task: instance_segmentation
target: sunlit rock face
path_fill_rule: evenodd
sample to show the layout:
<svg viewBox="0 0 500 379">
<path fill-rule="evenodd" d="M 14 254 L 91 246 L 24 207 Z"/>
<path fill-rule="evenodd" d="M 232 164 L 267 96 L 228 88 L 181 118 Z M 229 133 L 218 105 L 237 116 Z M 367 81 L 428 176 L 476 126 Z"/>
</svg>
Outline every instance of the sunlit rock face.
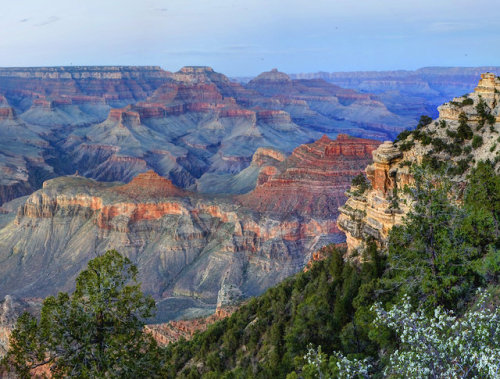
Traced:
<svg viewBox="0 0 500 379">
<path fill-rule="evenodd" d="M 396 143 L 386 141 L 373 152 L 373 164 L 367 166 L 365 171 L 372 188 L 360 195 L 357 187 L 353 187 L 347 193 L 349 198 L 344 205 L 339 208 L 340 214 L 337 221 L 339 229 L 345 232 L 348 248 L 351 252 L 363 246 L 368 239 L 373 239 L 379 246 L 386 247 L 390 229 L 395 225 L 401 224 L 404 216 L 412 207 L 401 190 L 413 183 L 409 167 L 412 163 L 421 164 L 424 159 L 435 159 L 441 162 L 446 162 L 455 167 L 461 162 L 467 162 L 466 168 L 461 172 L 453 172 L 453 180 L 458 183 L 465 183 L 470 169 L 481 160 L 489 160 L 495 163 L 497 171 L 500 171 L 500 150 L 498 140 L 500 133 L 500 79 L 492 73 L 483 73 L 475 91 L 439 106 L 439 118 L 418 130 L 422 133 L 442 141 L 446 145 L 459 145 L 459 150 L 453 154 L 445 149 L 438 151 L 433 143 L 423 144 L 421 140 L 412 135 Z M 458 131 L 460 114 L 466 115 L 467 123 L 475 135 L 483 140 L 481 146 L 472 146 L 472 139 L 457 143 L 452 136 Z M 482 116 L 478 113 L 477 106 L 480 101 L 484 102 L 485 112 L 490 115 L 489 120 L 480 126 Z M 405 144 L 411 148 L 403 148 Z"/>
<path fill-rule="evenodd" d="M 254 191 L 240 197 L 242 203 L 261 212 L 274 212 L 286 214 L 309 215 L 332 220 L 337 218 L 337 208 L 346 201 L 344 193 L 349 187 L 352 178 L 361 172 L 367 163 L 371 162 L 371 154 L 381 142 L 370 140 L 353 138 L 346 135 L 339 135 L 336 140 L 331 140 L 326 136 L 311 144 L 302 145 L 293 151 L 290 157 L 283 161 L 280 165 L 264 167 L 259 176 L 257 185 Z"/>
</svg>

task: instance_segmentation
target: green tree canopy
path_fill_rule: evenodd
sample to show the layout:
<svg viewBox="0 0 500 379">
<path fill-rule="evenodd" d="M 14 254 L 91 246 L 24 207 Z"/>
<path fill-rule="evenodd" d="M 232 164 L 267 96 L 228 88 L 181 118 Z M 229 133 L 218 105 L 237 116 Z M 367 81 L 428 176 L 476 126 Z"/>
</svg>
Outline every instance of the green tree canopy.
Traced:
<svg viewBox="0 0 500 379">
<path fill-rule="evenodd" d="M 476 241 L 477 233 L 471 226 L 482 224 L 490 233 L 493 221 L 482 213 L 472 213 L 459 206 L 459 199 L 453 195 L 451 182 L 444 176 L 437 176 L 428 170 L 418 167 L 413 170 L 415 184 L 407 190 L 413 205 L 403 224 L 392 228 L 389 238 L 388 257 L 389 269 L 383 281 L 386 287 L 402 294 L 407 292 L 416 300 L 431 308 L 437 305 L 453 308 L 465 303 L 481 279 L 477 269 L 487 249 Z"/>
<path fill-rule="evenodd" d="M 43 366 L 55 377 L 71 376 L 84 377 L 153 377 L 159 372 L 161 363 L 156 343 L 150 335 L 144 332 L 144 320 L 152 316 L 155 306 L 154 299 L 144 296 L 136 279 L 137 269 L 128 258 L 121 256 L 116 250 L 109 250 L 105 254 L 90 261 L 87 269 L 80 273 L 76 280 L 76 289 L 73 294 L 59 293 L 57 297 L 51 296 L 44 300 L 39 320 L 29 313 L 25 313 L 19 319 L 10 339 L 10 348 L 6 357 L 6 363 L 22 377 L 29 377 L 32 369 Z"/>
</svg>

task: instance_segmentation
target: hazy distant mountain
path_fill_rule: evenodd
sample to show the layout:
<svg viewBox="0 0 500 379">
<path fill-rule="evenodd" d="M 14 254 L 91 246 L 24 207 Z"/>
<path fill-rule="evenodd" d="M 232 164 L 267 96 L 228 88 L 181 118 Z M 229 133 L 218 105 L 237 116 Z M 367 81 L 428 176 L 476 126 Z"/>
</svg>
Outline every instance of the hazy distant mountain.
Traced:
<svg viewBox="0 0 500 379">
<path fill-rule="evenodd" d="M 479 79 L 481 73 L 490 72 L 500 75 L 500 66 L 485 66 L 483 67 L 427 67 L 412 71 L 403 70 L 387 71 L 326 72 L 291 74 L 290 77 L 296 79 L 322 79 L 330 83 L 362 92 L 377 94 L 379 99 L 387 106 L 390 111 L 402 116 L 409 116 L 416 119 L 422 114 L 427 114 L 433 117 L 438 117 L 437 107 L 449 99 L 472 91 Z"/>
</svg>

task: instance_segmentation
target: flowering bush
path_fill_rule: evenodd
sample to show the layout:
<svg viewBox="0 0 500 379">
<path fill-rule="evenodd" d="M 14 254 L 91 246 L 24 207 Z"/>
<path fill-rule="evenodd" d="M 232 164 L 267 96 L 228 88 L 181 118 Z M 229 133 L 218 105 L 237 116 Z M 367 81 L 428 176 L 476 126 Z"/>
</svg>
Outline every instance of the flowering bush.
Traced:
<svg viewBox="0 0 500 379">
<path fill-rule="evenodd" d="M 480 292 L 480 300 L 475 308 L 470 310 L 462 317 L 458 317 L 451 311 L 446 311 L 440 307 L 436 308 L 432 317 L 426 317 L 422 311 L 413 312 L 408 296 L 404 297 L 401 305 L 393 307 L 390 311 L 386 311 L 377 303 L 373 308 L 377 315 L 374 323 L 379 326 L 387 326 L 396 332 L 399 342 L 399 348 L 390 357 L 390 362 L 385 371 L 386 375 L 395 374 L 411 377 L 456 378 L 483 377 L 500 378 L 500 312 L 499 308 L 491 309 L 486 306 L 486 293 Z"/>
</svg>

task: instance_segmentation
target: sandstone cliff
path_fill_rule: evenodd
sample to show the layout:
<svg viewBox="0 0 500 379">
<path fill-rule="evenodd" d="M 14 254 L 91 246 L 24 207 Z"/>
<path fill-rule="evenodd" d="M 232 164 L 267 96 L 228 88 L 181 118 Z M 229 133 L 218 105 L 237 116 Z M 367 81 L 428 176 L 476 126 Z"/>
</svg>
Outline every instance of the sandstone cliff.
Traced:
<svg viewBox="0 0 500 379">
<path fill-rule="evenodd" d="M 337 208 L 346 201 L 344 193 L 352 180 L 371 160 L 371 153 L 381 143 L 377 141 L 355 138 L 340 134 L 336 140 L 330 140 L 326 135 L 314 143 L 302 145 L 294 150 L 292 154 L 280 164 L 272 166 L 265 166 L 260 172 L 255 190 L 239 197 L 243 204 L 260 212 L 275 212 L 284 215 L 292 214 L 313 216 L 333 220 L 337 218 Z"/>
<path fill-rule="evenodd" d="M 390 229 L 395 225 L 400 223 L 412 204 L 406 204 L 401 190 L 412 182 L 409 167 L 412 163 L 421 164 L 424 160 L 433 165 L 445 162 L 450 164 L 449 173 L 453 176 L 455 181 L 464 182 L 468 172 L 479 160 L 489 160 L 495 163 L 497 170 L 500 170 L 500 79 L 492 73 L 481 74 L 481 79 L 474 92 L 455 99 L 439 107 L 439 117 L 426 125 L 422 125 L 411 133 L 406 133 L 396 144 L 386 140 L 373 154 L 373 164 L 368 166 L 365 171 L 372 186 L 362 194 L 356 186 L 346 193 L 349 197 L 345 205 L 339 208 L 338 227 L 345 232 L 349 250 L 352 251 L 363 245 L 368 238 L 373 238 L 381 246 L 385 246 Z"/>
</svg>

